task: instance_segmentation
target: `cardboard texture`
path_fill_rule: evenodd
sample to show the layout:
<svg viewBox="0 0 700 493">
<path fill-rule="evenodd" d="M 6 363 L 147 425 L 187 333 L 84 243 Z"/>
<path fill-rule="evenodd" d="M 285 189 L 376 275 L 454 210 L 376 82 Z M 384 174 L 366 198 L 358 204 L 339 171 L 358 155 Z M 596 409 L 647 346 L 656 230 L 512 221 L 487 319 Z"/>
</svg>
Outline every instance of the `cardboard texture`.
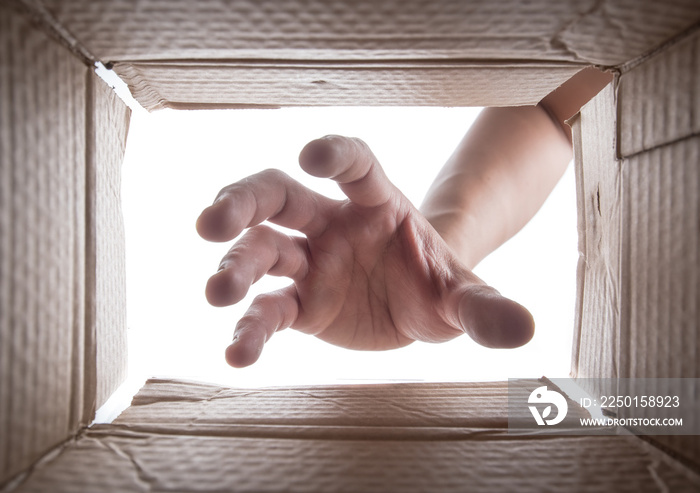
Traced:
<svg viewBox="0 0 700 493">
<path fill-rule="evenodd" d="M 88 101 L 93 118 L 88 128 L 88 172 L 86 176 L 88 189 L 87 236 L 89 242 L 86 259 L 87 265 L 87 337 L 95 352 L 94 378 L 96 408 L 100 407 L 126 377 L 126 296 L 124 228 L 121 210 L 121 164 L 125 152 L 130 113 L 112 89 L 91 73 L 89 77 Z M 91 409 L 89 415 L 93 416 L 95 409 Z"/>
<path fill-rule="evenodd" d="M 78 41 L 79 51 L 91 53 L 97 60 L 113 63 L 115 71 L 127 82 L 136 99 L 147 109 L 308 105 L 402 105 L 497 106 L 535 104 L 582 67 L 591 64 L 614 66 L 637 57 L 700 21 L 700 13 L 695 0 L 677 0 L 670 2 L 551 0 L 498 2 L 449 0 L 374 1 L 366 0 L 235 2 L 206 1 L 167 3 L 145 0 L 114 2 L 86 2 L 82 0 L 44 0 L 45 10 Z"/>
<path fill-rule="evenodd" d="M 129 111 L 105 89 L 87 66 L 37 28 L 28 19 L 3 3 L 0 7 L 0 37 L 2 53 L 0 60 L 0 106 L 2 137 L 0 232 L 0 318 L 1 383 L 0 390 L 0 483 L 27 468 L 43 454 L 72 435 L 91 420 L 95 410 L 119 384 L 125 373 L 126 353 L 123 320 L 123 295 L 112 291 L 108 297 L 101 286 L 120 284 L 124 266 L 101 259 L 99 268 L 85 261 L 95 255 L 95 244 L 113 243 L 122 250 L 122 237 L 104 229 L 108 223 L 102 220 L 118 213 L 119 197 L 86 186 L 86 176 L 100 174 L 99 182 L 119 172 L 126 127 L 113 124 L 106 114 L 118 112 L 123 123 Z M 99 224 L 88 218 L 90 210 L 99 217 Z M 113 145 L 121 139 L 121 147 Z"/>
<path fill-rule="evenodd" d="M 579 286 L 583 289 L 579 300 L 573 372 L 580 377 L 607 378 L 653 377 L 666 378 L 700 376 L 698 327 L 700 300 L 700 273 L 698 257 L 700 249 L 700 143 L 698 113 L 700 94 L 700 33 L 695 32 L 621 75 L 615 87 L 609 87 L 583 109 L 575 126 L 578 185 L 580 243 Z M 654 437 L 684 458 L 697 464 L 700 459 L 700 437 Z M 599 394 L 616 390 L 596 389 Z"/>
<path fill-rule="evenodd" d="M 92 72 L 93 61 L 111 62 L 145 108 L 274 107 L 288 105 L 532 105 L 580 69 L 593 63 L 614 69 L 617 80 L 584 108 L 574 125 L 581 254 L 572 372 L 581 377 L 699 377 L 700 235 L 700 115 L 700 4 L 695 0 L 657 2 L 630 0 L 386 1 L 161 1 L 9 0 L 0 4 L 0 338 L 0 483 L 6 491 L 133 491 L 426 490 L 439 491 L 548 490 L 698 491 L 698 478 L 681 464 L 700 471 L 699 437 L 655 437 L 648 442 L 632 436 L 555 437 L 544 434 L 506 435 L 505 384 L 412 385 L 242 391 L 167 381 L 151 381 L 114 425 L 85 426 L 125 375 L 123 231 L 119 209 L 120 171 L 130 112 Z"/>
<path fill-rule="evenodd" d="M 183 382 L 152 380 L 137 395 L 132 406 L 112 424 L 93 426 L 56 455 L 36 466 L 33 473 L 16 492 L 96 490 L 105 491 L 468 491 L 524 491 L 605 489 L 614 478 L 625 477 L 619 491 L 658 491 L 661 484 L 675 491 L 692 491 L 700 487 L 699 479 L 676 468 L 676 464 L 631 436 L 595 437 L 511 436 L 506 434 L 507 389 L 504 383 L 404 384 L 334 387 L 302 387 L 282 389 L 240 390 Z"/>
<path fill-rule="evenodd" d="M 4 479 L 30 466 L 41 454 L 76 432 L 85 421 L 83 414 L 84 303 L 85 197 L 85 115 L 86 67 L 2 3 L 0 17 L 2 46 L 1 69 L 2 153 L 0 254 L 2 265 L 0 304 L 2 366 L 0 396 L 0 476 Z"/>
<path fill-rule="evenodd" d="M 574 376 L 587 377 L 613 378 L 618 377 L 619 332 L 619 309 L 616 304 L 619 298 L 620 280 L 619 265 L 620 233 L 619 229 L 621 192 L 620 169 L 615 157 L 616 130 L 615 125 L 615 97 L 613 85 L 609 85 L 583 109 L 572 125 L 575 151 L 579 238 L 578 287 L 572 361 Z"/>
</svg>

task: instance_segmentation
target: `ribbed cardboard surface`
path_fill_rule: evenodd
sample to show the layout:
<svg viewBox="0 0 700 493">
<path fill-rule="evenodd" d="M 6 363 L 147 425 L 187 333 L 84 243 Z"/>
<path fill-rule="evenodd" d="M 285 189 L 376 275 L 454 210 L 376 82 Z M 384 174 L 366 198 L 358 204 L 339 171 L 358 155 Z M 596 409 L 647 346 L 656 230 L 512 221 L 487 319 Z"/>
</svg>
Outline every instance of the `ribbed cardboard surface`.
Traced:
<svg viewBox="0 0 700 493">
<path fill-rule="evenodd" d="M 634 436 L 595 437 L 509 436 L 503 427 L 477 426 L 465 430 L 459 427 L 480 412 L 502 415 L 506 407 L 505 383 L 430 385 L 406 384 L 253 390 L 238 390 L 170 381 L 150 381 L 136 397 L 133 406 L 112 425 L 96 425 L 54 457 L 38 465 L 17 491 L 258 491 L 545 491 L 550 490 L 589 491 L 658 491 L 659 483 L 678 491 L 692 491 L 700 486 L 698 479 L 645 446 Z M 267 433 L 241 436 L 235 422 L 247 423 L 257 414 Z M 168 414 L 172 427 L 147 430 Z M 343 433 L 343 428 L 364 430 L 355 434 Z M 207 426 L 210 421 L 222 424 L 217 430 Z M 390 436 L 392 426 L 402 431 Z M 315 436 L 306 430 L 319 430 Z M 169 414 L 158 411 L 169 407 Z M 468 419 L 459 418 L 460 410 Z"/>
<path fill-rule="evenodd" d="M 98 409 L 126 377 L 127 367 L 126 314 L 125 247 L 121 199 L 121 166 L 125 150 L 130 115 L 130 111 L 107 85 L 92 72 L 89 76 L 88 100 L 92 117 L 88 132 L 88 171 L 86 179 L 88 189 L 87 230 L 88 245 L 86 262 L 87 266 L 86 288 L 87 304 L 87 345 L 93 349 L 94 366 L 89 366 L 88 371 L 94 371 L 95 405 Z M 95 409 L 90 409 L 89 416 L 93 415 Z"/>
<path fill-rule="evenodd" d="M 429 63 L 323 63 L 319 64 L 299 63 L 193 62 L 116 63 L 113 68 L 129 85 L 137 100 L 149 110 L 168 108 L 176 109 L 342 105 L 349 106 L 500 106 L 534 104 L 578 71 L 580 66 L 508 65 L 481 65 L 470 63 L 433 62 Z"/>
<path fill-rule="evenodd" d="M 0 337 L 0 483 L 31 466 L 43 453 L 76 433 L 124 375 L 122 246 L 117 188 L 129 113 L 80 61 L 112 61 L 147 108 L 354 104 L 532 104 L 585 64 L 623 65 L 620 80 L 584 110 L 576 128 L 583 257 L 574 359 L 579 376 L 698 376 L 699 236 L 698 37 L 691 31 L 700 18 L 697 0 L 654 1 L 426 1 L 198 2 L 47 0 L 14 0 L 0 5 L 0 154 Z M 674 464 L 631 437 L 509 437 L 503 427 L 503 387 L 488 385 L 365 389 L 352 398 L 337 389 L 295 389 L 249 393 L 162 382 L 150 385 L 116 424 L 89 429 L 43 458 L 20 486 L 22 491 L 229 490 L 464 490 L 466 485 L 475 490 L 698 490 L 697 480 L 677 471 Z M 656 443 L 697 466 L 700 448 L 696 437 L 654 438 Z M 7 7 L 19 4 L 37 17 L 39 30 Z M 658 47 L 686 30 L 686 38 Z M 66 50 L 41 32 L 58 37 Z"/>
<path fill-rule="evenodd" d="M 126 372 L 123 267 L 123 235 L 119 215 L 119 166 L 123 154 L 129 109 L 78 59 L 7 4 L 0 5 L 0 64 L 1 194 L 0 219 L 0 354 L 0 483 L 28 467 L 43 454 L 78 431 L 91 420 L 95 410 L 118 386 Z"/>
<path fill-rule="evenodd" d="M 621 366 L 627 375 L 635 377 L 700 377 L 700 196 L 700 31 L 622 76 L 620 83 L 620 152 L 623 157 L 624 214 L 622 227 L 622 307 Z M 695 436 L 653 437 L 652 441 L 665 447 L 672 453 L 696 464 L 700 461 L 700 436 Z"/>
<path fill-rule="evenodd" d="M 434 384 L 413 384 L 402 388 L 400 401 L 394 385 L 370 385 L 339 387 L 317 387 L 271 388 L 259 390 L 234 389 L 198 384 L 185 385 L 167 380 L 152 380 L 134 399 L 131 406 L 116 420 L 114 424 L 129 423 L 175 424 L 179 423 L 225 425 L 229 424 L 335 426 L 421 426 L 506 427 L 507 421 L 506 410 L 499 405 L 507 399 L 507 385 L 502 383 Z M 226 411 L 235 400 L 238 410 L 234 415 Z M 190 416 L 197 416 L 196 423 L 188 422 Z"/>
<path fill-rule="evenodd" d="M 0 120 L 2 158 L 0 162 L 0 320 L 0 482 L 29 466 L 43 453 L 75 432 L 83 420 L 84 297 L 85 207 L 85 115 L 86 67 L 3 3 L 0 7 Z"/>
<path fill-rule="evenodd" d="M 621 126 L 620 131 L 621 135 L 619 150 L 621 156 L 629 156 L 686 138 L 700 133 L 700 52 L 700 34 L 697 30 L 694 34 L 688 36 L 666 50 L 659 56 L 654 57 L 624 74 L 620 81 L 619 101 Z"/>
<path fill-rule="evenodd" d="M 287 60 L 457 59 L 470 60 L 543 60 L 598 63 L 604 65 L 616 65 L 641 55 L 700 20 L 700 9 L 694 0 L 671 0 L 663 3 L 633 0 L 615 0 L 601 3 L 594 0 L 540 0 L 529 2 L 506 0 L 495 3 L 489 0 L 387 0 L 380 2 L 369 0 L 277 0 L 262 2 L 243 0 L 228 2 L 213 0 L 162 2 L 155 0 L 102 1 L 70 0 L 41 0 L 56 19 L 101 61 L 204 60 L 250 59 Z"/>
<path fill-rule="evenodd" d="M 579 169 L 579 207 L 581 242 L 584 253 L 579 269 L 585 273 L 579 281 L 583 296 L 580 300 L 573 372 L 582 377 L 621 377 L 698 378 L 700 374 L 700 339 L 698 332 L 700 296 L 700 145 L 696 108 L 700 92 L 698 73 L 698 46 L 700 34 L 695 32 L 620 76 L 617 94 L 610 87 L 583 109 L 577 131 L 581 139 L 577 157 Z M 700 457 L 700 436 L 652 438 L 685 459 L 697 464 Z M 585 134 L 587 121 L 599 123 L 588 127 L 589 131 L 606 133 L 595 140 Z M 619 114 L 611 113 L 610 108 L 619 108 Z"/>
<path fill-rule="evenodd" d="M 84 0 L 43 0 L 44 11 L 79 44 L 78 50 L 104 62 L 114 62 L 115 70 L 130 86 L 135 97 L 147 109 L 309 105 L 502 105 L 535 104 L 586 64 L 617 65 L 640 56 L 700 20 L 700 8 L 695 0 L 676 0 L 668 2 L 551 0 L 502 2 L 446 0 L 375 1 L 367 0 L 236 2 L 205 1 L 172 3 L 147 0 L 88 2 Z"/>
<path fill-rule="evenodd" d="M 620 167 L 614 155 L 616 137 L 615 96 L 613 86 L 609 86 L 583 108 L 573 125 L 577 186 L 579 243 L 578 287 L 572 361 L 574 375 L 583 378 L 613 378 L 618 376 L 619 340 L 619 310 L 618 306 L 620 293 L 619 265 L 621 196 Z"/>
</svg>

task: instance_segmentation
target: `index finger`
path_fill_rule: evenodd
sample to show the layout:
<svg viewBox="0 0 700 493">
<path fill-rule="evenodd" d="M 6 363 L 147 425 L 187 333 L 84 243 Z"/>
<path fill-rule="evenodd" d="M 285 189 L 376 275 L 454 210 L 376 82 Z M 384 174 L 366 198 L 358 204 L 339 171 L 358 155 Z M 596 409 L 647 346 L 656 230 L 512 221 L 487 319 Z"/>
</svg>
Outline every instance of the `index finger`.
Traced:
<svg viewBox="0 0 700 493">
<path fill-rule="evenodd" d="M 329 135 L 311 142 L 304 147 L 299 156 L 300 165 L 307 173 L 318 177 L 331 178 L 339 183 L 341 189 L 351 201 L 366 207 L 373 207 L 385 204 L 395 194 L 396 189 L 385 174 L 378 161 L 366 143 L 360 139 Z"/>
<path fill-rule="evenodd" d="M 334 201 L 303 186 L 281 171 L 273 169 L 268 169 L 224 188 L 219 193 L 214 203 L 203 211 L 197 221 L 197 232 L 205 239 L 212 241 L 228 241 L 236 237 L 246 228 L 254 226 L 266 220 L 285 227 L 299 231 L 311 237 L 324 230 L 328 221 L 328 216 Z"/>
</svg>

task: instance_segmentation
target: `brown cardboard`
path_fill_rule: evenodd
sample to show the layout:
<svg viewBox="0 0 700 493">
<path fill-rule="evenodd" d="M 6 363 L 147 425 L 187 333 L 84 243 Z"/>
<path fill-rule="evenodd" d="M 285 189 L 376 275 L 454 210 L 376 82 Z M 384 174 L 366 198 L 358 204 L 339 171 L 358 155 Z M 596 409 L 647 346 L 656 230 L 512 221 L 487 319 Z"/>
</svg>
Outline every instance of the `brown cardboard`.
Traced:
<svg viewBox="0 0 700 493">
<path fill-rule="evenodd" d="M 125 378 L 127 369 L 125 251 L 123 218 L 121 211 L 121 165 L 125 151 L 130 112 L 113 91 L 91 72 L 88 77 L 88 101 L 90 114 L 94 115 L 88 128 L 88 170 L 86 178 L 88 191 L 87 228 L 88 247 L 86 258 L 87 267 L 86 288 L 86 330 L 87 346 L 93 348 L 95 364 L 93 370 L 94 374 L 86 377 L 95 387 L 95 408 L 89 410 L 88 415 L 92 417 L 96 408 L 100 407 Z"/>
<path fill-rule="evenodd" d="M 84 305 L 85 197 L 85 98 L 87 70 L 83 64 L 3 3 L 0 7 L 0 39 L 3 51 L 0 60 L 0 102 L 2 137 L 0 229 L 0 256 L 3 270 L 0 276 L 1 357 L 0 414 L 0 482 L 30 466 L 43 453 L 64 440 L 87 422 L 83 412 Z"/>
<path fill-rule="evenodd" d="M 572 361 L 572 372 L 574 376 L 586 378 L 618 378 L 619 354 L 619 310 L 616 304 L 619 298 L 620 282 L 619 264 L 621 188 L 619 165 L 614 154 L 616 141 L 614 88 L 610 84 L 582 110 L 573 123 L 578 209 L 579 250 L 580 256 L 577 269 L 578 287 Z"/>
<path fill-rule="evenodd" d="M 579 266 L 581 297 L 578 311 L 573 372 L 579 377 L 700 377 L 698 327 L 700 300 L 700 272 L 698 258 L 700 247 L 700 141 L 697 117 L 700 82 L 698 78 L 700 33 L 694 32 L 621 75 L 615 87 L 611 86 L 583 109 L 574 131 L 577 138 L 577 172 L 579 176 L 579 224 L 582 256 Z M 697 463 L 700 456 L 700 439 L 693 437 L 654 437 L 684 459 Z M 594 138 L 584 133 L 587 121 L 598 122 L 587 129 L 601 134 Z"/>
<path fill-rule="evenodd" d="M 420 437 L 433 438 L 450 433 L 435 431 L 480 428 L 505 429 L 508 424 L 508 411 L 504 406 L 508 399 L 508 387 L 506 382 L 434 383 L 427 384 L 390 385 L 319 386 L 255 389 L 237 389 L 187 382 L 151 379 L 114 423 L 118 425 L 127 424 L 131 430 L 136 426 L 142 431 L 171 430 L 184 423 L 191 428 L 216 430 L 227 426 L 235 429 L 237 434 L 264 435 L 266 427 L 272 426 L 277 437 L 283 429 L 292 436 L 365 436 L 369 428 L 375 438 L 382 436 L 400 437 L 416 432 Z M 571 403 L 567 421 L 590 416 L 584 409 Z M 535 380 L 525 380 L 527 394 L 544 383 Z M 233 400 L 238 408 L 234 415 L 229 412 Z M 460 431 L 456 436 L 465 434 Z"/>
<path fill-rule="evenodd" d="M 650 150 L 700 133 L 700 92 L 698 88 L 700 84 L 700 37 L 696 31 L 652 58 L 624 73 L 620 80 L 619 100 L 620 116 L 620 139 L 619 154 L 623 157 L 628 157 L 643 151 Z"/>
<path fill-rule="evenodd" d="M 184 382 L 157 380 L 149 381 L 135 398 L 133 406 L 112 424 L 94 426 L 55 456 L 40 463 L 16 492 L 100 490 L 107 491 L 460 491 L 570 491 L 605 489 L 618 478 L 624 478 L 619 491 L 658 491 L 661 484 L 675 491 L 692 491 L 700 486 L 699 479 L 631 436 L 594 437 L 510 436 L 505 431 L 506 383 L 408 384 L 239 390 Z"/>
<path fill-rule="evenodd" d="M 2 140 L 0 171 L 0 321 L 0 484 L 20 491 L 231 490 L 347 490 L 522 491 L 598 489 L 698 491 L 698 479 L 671 457 L 697 468 L 700 460 L 697 437 L 655 437 L 650 445 L 630 436 L 598 437 L 507 436 L 504 431 L 504 384 L 468 384 L 240 391 L 166 381 L 151 382 L 115 424 L 85 428 L 95 410 L 124 376 L 123 238 L 119 208 L 119 170 L 128 124 L 128 111 L 92 73 L 94 60 L 111 61 L 146 108 L 178 108 L 346 104 L 533 104 L 579 69 L 593 63 L 615 68 L 617 81 L 583 110 L 575 125 L 581 254 L 573 372 L 585 377 L 698 376 L 698 187 L 698 68 L 700 7 L 696 0 L 658 2 L 630 0 L 446 1 L 215 2 L 16 0 L 0 4 L 0 133 Z"/>
<path fill-rule="evenodd" d="M 107 224 L 117 224 L 119 195 L 87 183 L 87 177 L 99 175 L 98 183 L 118 177 L 129 111 L 80 60 L 45 34 L 28 19 L 3 3 L 1 7 L 0 102 L 2 138 L 0 230 L 2 267 L 0 278 L 0 345 L 2 368 L 0 375 L 0 483 L 27 468 L 43 454 L 89 423 L 96 409 L 117 387 L 125 375 L 126 352 L 123 308 L 123 266 L 106 261 L 115 255 L 103 247 L 110 243 L 123 250 L 118 230 L 105 231 Z M 97 265 L 85 258 L 102 257 Z M 107 289 L 121 283 L 122 289 Z"/>
<path fill-rule="evenodd" d="M 580 66 L 526 66 L 509 64 L 497 65 L 446 62 L 346 63 L 325 62 L 321 64 L 290 62 L 261 63 L 218 61 L 214 64 L 203 62 L 167 62 L 129 64 L 115 63 L 115 70 L 128 84 L 136 99 L 149 110 L 167 108 L 182 109 L 262 107 L 344 105 L 377 106 L 497 106 L 534 104 L 580 70 Z"/>
<path fill-rule="evenodd" d="M 280 0 L 268 2 L 222 2 L 211 0 L 173 4 L 153 1 L 99 2 L 44 0 L 45 10 L 78 41 L 81 52 L 89 52 L 100 61 L 113 63 L 117 73 L 128 83 L 136 99 L 147 109 L 311 105 L 404 105 L 495 106 L 535 104 L 581 68 L 590 64 L 614 66 L 642 55 L 700 20 L 700 9 L 693 0 L 678 0 L 663 3 L 622 0 L 603 2 L 577 0 L 524 2 L 516 0 L 495 3 L 489 0 L 464 2 L 459 0 L 363 1 L 343 0 L 304 2 Z"/>
</svg>

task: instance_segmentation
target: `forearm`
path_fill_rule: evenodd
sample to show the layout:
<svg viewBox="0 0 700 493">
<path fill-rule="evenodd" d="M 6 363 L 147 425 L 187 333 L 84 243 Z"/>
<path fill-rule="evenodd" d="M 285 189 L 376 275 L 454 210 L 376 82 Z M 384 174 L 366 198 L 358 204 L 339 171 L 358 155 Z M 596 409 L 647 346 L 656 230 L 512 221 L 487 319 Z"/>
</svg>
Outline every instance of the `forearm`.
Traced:
<svg viewBox="0 0 700 493">
<path fill-rule="evenodd" d="M 541 107 L 520 107 L 516 108 L 488 108 L 483 111 L 443 168 L 430 188 L 420 209 L 437 231 L 467 266 L 471 268 L 522 228 L 540 207 L 562 174 L 571 158 L 571 146 L 565 134 Z"/>
<path fill-rule="evenodd" d="M 572 155 L 570 128 L 564 123 L 584 104 L 610 82 L 612 75 L 590 67 L 581 71 L 542 101 L 537 107 L 488 108 L 484 110 L 438 175 L 427 194 L 421 210 L 438 232 L 466 265 L 471 268 L 522 228 L 539 209 L 563 173 Z"/>
</svg>

